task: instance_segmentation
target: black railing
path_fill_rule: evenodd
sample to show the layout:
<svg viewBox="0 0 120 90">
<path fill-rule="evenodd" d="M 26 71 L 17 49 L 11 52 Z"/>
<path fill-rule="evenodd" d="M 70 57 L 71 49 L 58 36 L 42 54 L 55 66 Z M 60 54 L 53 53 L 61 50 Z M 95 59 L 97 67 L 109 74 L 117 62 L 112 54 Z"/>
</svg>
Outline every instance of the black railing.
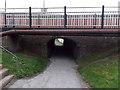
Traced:
<svg viewBox="0 0 120 90">
<path fill-rule="evenodd" d="M 67 28 L 67 15 L 66 10 L 66 6 L 64 6 L 64 28 Z"/>
<path fill-rule="evenodd" d="M 104 4 L 102 7 L 102 14 L 101 18 L 102 16 L 101 23 L 101 27 L 103 30 L 104 26 Z"/>
<path fill-rule="evenodd" d="M 32 25 L 32 18 L 31 7 L 29 7 L 29 25 L 30 29 Z"/>
<path fill-rule="evenodd" d="M 6 8 L 7 12 L 4 12 L 0 13 L 0 19 L 1 19 L 0 23 L 0 27 L 23 28 L 102 28 L 100 29 L 107 28 L 118 28 L 120 21 L 119 23 L 118 11 L 118 7 L 104 7 L 106 6 L 98 7 L 69 7 L 63 6 L 65 7 L 61 7 L 39 8 L 31 8 L 30 6 L 28 10 L 28 8 Z M 29 10 L 29 13 L 28 11 Z"/>
</svg>

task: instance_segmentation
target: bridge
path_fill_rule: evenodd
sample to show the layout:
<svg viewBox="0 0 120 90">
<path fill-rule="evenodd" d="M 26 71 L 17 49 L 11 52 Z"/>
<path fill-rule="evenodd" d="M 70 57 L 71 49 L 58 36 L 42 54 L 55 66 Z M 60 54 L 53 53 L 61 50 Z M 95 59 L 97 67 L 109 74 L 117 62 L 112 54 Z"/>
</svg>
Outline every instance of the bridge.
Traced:
<svg viewBox="0 0 120 90">
<path fill-rule="evenodd" d="M 115 46 L 118 38 L 119 38 L 120 34 L 120 16 L 118 11 L 118 7 L 104 7 L 106 6 L 98 7 L 69 7 L 63 6 L 65 7 L 59 7 L 39 8 L 30 8 L 32 7 L 26 8 L 7 8 L 6 10 L 4 8 L 0 9 L 1 10 L 0 15 L 0 26 L 1 30 L 0 34 L 2 35 L 3 39 L 3 43 L 8 42 L 4 44 L 6 45 L 7 43 L 9 50 L 13 51 L 26 50 L 37 53 L 42 56 L 47 57 L 52 55 L 49 54 L 53 53 L 57 53 L 53 51 L 56 51 L 63 50 L 62 54 L 66 51 L 75 57 L 78 57 L 81 52 L 83 52 L 86 47 L 87 47 L 94 50 L 95 46 L 100 46 L 98 47 L 102 48 L 102 45 L 106 45 L 106 47 L 112 46 L 114 44 Z M 64 46 L 62 47 L 57 47 L 53 44 L 56 38 L 60 38 L 64 39 Z M 6 11 L 5 13 L 4 10 Z"/>
<path fill-rule="evenodd" d="M 4 8 L 1 9 L 0 16 L 0 27 L 2 31 L 6 31 L 2 33 L 3 36 L 9 34 L 19 34 L 37 35 L 35 34 L 42 35 L 50 35 L 48 34 L 55 35 L 97 35 L 110 35 L 114 34 L 114 36 L 118 36 L 119 31 L 118 30 L 120 27 L 120 20 L 118 12 L 118 7 L 104 7 L 106 6 L 98 7 L 69 7 L 63 6 L 65 7 L 59 7 L 41 8 L 34 8 L 28 7 L 30 8 L 7 8 L 5 13 L 4 11 Z"/>
</svg>

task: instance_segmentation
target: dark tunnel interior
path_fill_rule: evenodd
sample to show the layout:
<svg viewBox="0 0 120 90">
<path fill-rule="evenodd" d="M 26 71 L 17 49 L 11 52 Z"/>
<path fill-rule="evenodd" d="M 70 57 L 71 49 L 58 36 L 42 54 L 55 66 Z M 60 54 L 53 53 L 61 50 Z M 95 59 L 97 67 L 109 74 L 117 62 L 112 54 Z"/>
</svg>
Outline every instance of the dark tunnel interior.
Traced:
<svg viewBox="0 0 120 90">
<path fill-rule="evenodd" d="M 48 57 L 50 57 L 54 55 L 59 55 L 73 57 L 74 59 L 74 54 L 76 46 L 75 42 L 71 40 L 64 38 L 62 39 L 64 39 L 64 43 L 63 46 L 57 46 L 54 44 L 55 40 L 55 39 L 50 40 L 48 43 Z"/>
</svg>

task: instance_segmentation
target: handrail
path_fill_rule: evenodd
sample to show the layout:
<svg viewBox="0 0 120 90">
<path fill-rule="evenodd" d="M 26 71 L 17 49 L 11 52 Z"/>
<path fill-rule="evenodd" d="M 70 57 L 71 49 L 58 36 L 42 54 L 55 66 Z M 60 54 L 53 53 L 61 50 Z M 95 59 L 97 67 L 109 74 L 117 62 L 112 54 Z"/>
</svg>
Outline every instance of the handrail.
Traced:
<svg viewBox="0 0 120 90">
<path fill-rule="evenodd" d="M 69 8 L 101 8 L 101 6 L 96 7 L 92 6 L 94 7 L 66 7 Z M 63 9 L 65 7 L 46 7 L 46 9 Z M 118 8 L 118 6 L 107 6 L 104 8 Z M 27 8 L 23 8 L 25 7 L 21 8 L 5 8 L 8 9 L 29 9 Z M 44 9 L 41 7 L 32 7 L 32 9 Z M 0 8 L 1 9 L 6 9 L 4 8 Z"/>
<path fill-rule="evenodd" d="M 1 14 L 0 17 L 2 20 L 0 23 L 0 27 L 5 28 L 25 28 L 45 28 L 81 28 L 102 28 L 100 29 L 109 28 L 118 28 L 119 24 L 118 11 L 117 12 L 118 8 L 117 6 L 109 6 L 105 7 L 104 5 L 101 7 L 65 7 L 67 6 L 61 7 L 51 7 L 45 8 L 45 10 L 42 8 L 28 7 L 30 8 L 6 8 L 7 12 L 4 12 L 0 13 Z M 28 10 L 23 10 L 23 9 L 27 9 Z M 20 9 L 22 10 L 17 10 Z M 113 16 L 116 15 L 118 16 Z M 41 8 L 41 12 L 40 10 Z M 115 8 L 117 9 L 114 9 Z M 51 10 L 52 9 L 54 10 Z M 80 16 L 77 16 L 78 15 Z M 87 15 L 89 16 L 86 16 Z"/>
<path fill-rule="evenodd" d="M 0 48 L 5 51 L 9 54 L 15 58 L 16 58 L 16 70 L 18 73 L 19 67 L 18 63 L 19 65 L 19 60 L 17 56 L 2 46 L 0 44 Z"/>
</svg>

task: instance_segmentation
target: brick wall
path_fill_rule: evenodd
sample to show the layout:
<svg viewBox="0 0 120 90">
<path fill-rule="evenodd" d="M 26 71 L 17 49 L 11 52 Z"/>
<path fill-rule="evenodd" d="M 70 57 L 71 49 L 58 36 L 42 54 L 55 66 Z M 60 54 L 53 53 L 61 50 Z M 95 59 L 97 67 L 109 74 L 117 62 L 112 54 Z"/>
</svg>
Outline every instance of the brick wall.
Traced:
<svg viewBox="0 0 120 90">
<path fill-rule="evenodd" d="M 73 54 L 74 57 L 78 58 L 90 53 L 93 52 L 103 51 L 113 47 L 118 47 L 118 39 L 120 39 L 120 38 L 116 37 L 96 37 L 80 36 L 62 36 L 60 37 L 67 39 L 65 40 L 69 40 L 73 41 L 70 43 L 74 43 L 73 42 L 77 45 L 75 45 L 71 48 L 70 49 L 72 50 Z M 12 48 L 16 47 L 15 45 L 17 45 L 18 46 L 18 43 L 19 45 L 19 47 L 16 48 L 19 49 L 21 49 L 23 51 L 27 52 L 31 52 L 32 53 L 37 54 L 44 57 L 48 57 L 48 55 L 50 52 L 48 50 L 48 42 L 54 39 L 55 38 L 57 37 L 53 36 L 48 36 L 32 35 L 21 35 L 20 37 L 19 35 L 18 41 L 14 42 L 14 43 L 14 47 Z M 3 37 L 3 45 L 6 45 L 7 45 L 8 48 L 11 46 L 6 44 L 10 44 L 11 43 L 6 43 L 10 39 L 7 39 L 11 37 L 10 36 L 8 37 Z M 12 37 L 10 38 L 15 38 L 13 37 Z M 69 44 L 68 47 L 70 46 Z M 15 44 L 16 42 L 17 44 Z M 18 51 L 20 50 L 16 50 Z"/>
</svg>

